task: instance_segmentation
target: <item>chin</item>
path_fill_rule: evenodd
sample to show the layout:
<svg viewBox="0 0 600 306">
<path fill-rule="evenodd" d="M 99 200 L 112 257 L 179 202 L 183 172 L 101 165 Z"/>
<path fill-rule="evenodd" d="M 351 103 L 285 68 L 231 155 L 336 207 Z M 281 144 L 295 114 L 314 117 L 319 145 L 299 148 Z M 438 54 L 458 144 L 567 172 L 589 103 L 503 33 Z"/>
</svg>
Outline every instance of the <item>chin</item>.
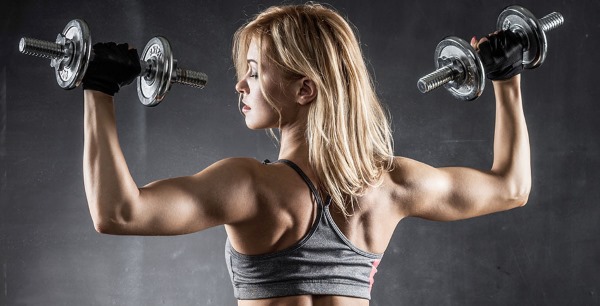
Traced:
<svg viewBox="0 0 600 306">
<path fill-rule="evenodd" d="M 246 125 L 248 129 L 255 130 L 260 130 L 270 128 L 267 126 L 263 125 L 252 122 L 250 122 L 246 121 Z"/>
<path fill-rule="evenodd" d="M 267 122 L 259 122 L 251 120 L 248 120 L 247 116 L 245 121 L 247 127 L 252 130 L 261 130 L 273 128 L 278 128 L 278 127 L 277 123 Z"/>
<path fill-rule="evenodd" d="M 247 128 L 251 130 L 261 130 L 266 128 L 251 126 L 252 125 L 247 125 Z"/>
</svg>

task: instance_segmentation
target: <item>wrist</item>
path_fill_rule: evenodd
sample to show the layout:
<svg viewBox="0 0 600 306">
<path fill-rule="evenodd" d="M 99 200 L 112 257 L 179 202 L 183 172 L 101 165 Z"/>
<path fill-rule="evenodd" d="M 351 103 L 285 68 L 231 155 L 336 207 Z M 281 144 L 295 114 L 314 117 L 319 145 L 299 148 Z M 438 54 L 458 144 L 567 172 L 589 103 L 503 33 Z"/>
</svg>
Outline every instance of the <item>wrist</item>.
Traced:
<svg viewBox="0 0 600 306">
<path fill-rule="evenodd" d="M 492 83 L 494 87 L 501 86 L 513 86 L 520 87 L 520 85 L 521 75 L 519 74 L 516 75 L 510 78 L 502 80 L 492 80 Z"/>
<path fill-rule="evenodd" d="M 84 89 L 84 99 L 87 101 L 94 102 L 92 103 L 99 102 L 112 103 L 114 98 L 114 97 L 104 92 L 98 90 L 92 89 Z"/>
<path fill-rule="evenodd" d="M 492 81 L 496 97 L 499 98 L 507 98 L 511 101 L 520 101 L 521 94 L 520 81 L 520 75 L 516 75 L 506 80 L 496 80 Z"/>
</svg>

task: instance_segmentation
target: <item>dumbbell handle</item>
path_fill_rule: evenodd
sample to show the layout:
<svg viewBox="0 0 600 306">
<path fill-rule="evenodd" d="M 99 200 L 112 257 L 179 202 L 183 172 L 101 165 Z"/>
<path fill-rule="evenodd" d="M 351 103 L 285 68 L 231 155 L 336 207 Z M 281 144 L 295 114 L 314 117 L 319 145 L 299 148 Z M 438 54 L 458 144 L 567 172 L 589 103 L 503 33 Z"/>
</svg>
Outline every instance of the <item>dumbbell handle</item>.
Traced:
<svg viewBox="0 0 600 306">
<path fill-rule="evenodd" d="M 176 76 L 174 82 L 197 88 L 204 88 L 207 82 L 208 76 L 204 73 L 180 68 L 176 68 L 175 72 Z"/>
<path fill-rule="evenodd" d="M 417 85 L 418 89 L 423 93 L 426 93 L 443 85 L 448 83 L 453 80 L 456 75 L 455 69 L 453 69 L 453 65 L 447 65 L 440 68 L 435 71 L 424 76 L 418 80 Z"/>
<path fill-rule="evenodd" d="M 544 32 L 547 32 L 556 28 L 560 26 L 564 23 L 564 19 L 562 15 L 557 12 L 553 12 L 539 19 L 540 26 Z"/>
<path fill-rule="evenodd" d="M 560 26 L 564 23 L 564 18 L 559 12 L 553 12 L 539 19 L 538 20 L 538 24 L 542 31 L 546 33 Z M 527 50 L 529 42 L 525 37 L 521 37 L 523 38 L 522 42 Z M 523 35 L 522 30 L 524 29 L 515 29 L 514 32 Z"/>
<path fill-rule="evenodd" d="M 34 56 L 50 59 L 57 59 L 66 57 L 71 55 L 69 53 L 69 48 L 64 45 L 59 44 L 54 42 L 30 38 L 24 37 L 19 41 L 19 51 L 24 54 Z"/>
<path fill-rule="evenodd" d="M 54 42 L 24 37 L 19 41 L 19 51 L 24 54 L 34 56 L 51 59 L 58 59 L 71 56 L 71 50 L 69 46 L 59 44 Z M 207 75 L 201 72 L 189 70 L 177 67 L 174 72 L 171 82 L 178 83 L 198 88 L 203 88 L 207 81 Z M 141 61 L 142 71 L 139 76 L 147 76 L 152 73 L 152 67 L 156 66 L 151 64 L 153 63 Z"/>
<path fill-rule="evenodd" d="M 207 82 L 208 78 L 206 74 L 201 72 L 175 67 L 174 72 L 170 81 L 173 83 L 177 83 L 197 88 L 204 88 Z M 142 69 L 142 72 L 140 73 L 140 77 L 151 77 L 155 73 L 156 65 L 153 60 L 149 60 L 145 61 L 140 61 Z M 176 60 L 172 60 L 176 65 Z"/>
<path fill-rule="evenodd" d="M 422 93 L 426 93 L 443 85 L 453 80 L 456 76 L 456 67 L 454 64 L 444 66 L 429 74 L 419 79 L 417 84 L 418 88 Z M 539 25 L 544 32 L 547 32 L 556 28 L 564 23 L 564 18 L 559 12 L 553 12 L 539 19 Z"/>
</svg>

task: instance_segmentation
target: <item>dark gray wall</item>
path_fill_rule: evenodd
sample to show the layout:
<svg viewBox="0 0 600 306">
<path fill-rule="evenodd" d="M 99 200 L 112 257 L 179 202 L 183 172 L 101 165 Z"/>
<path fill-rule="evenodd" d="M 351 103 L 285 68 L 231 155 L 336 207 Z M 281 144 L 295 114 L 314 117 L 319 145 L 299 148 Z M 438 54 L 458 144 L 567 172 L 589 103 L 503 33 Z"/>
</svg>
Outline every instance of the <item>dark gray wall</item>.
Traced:
<svg viewBox="0 0 600 306">
<path fill-rule="evenodd" d="M 116 98 L 120 139 L 132 173 L 140 185 L 161 178 L 191 174 L 222 158 L 233 156 L 276 159 L 277 148 L 265 133 L 248 131 L 236 108 L 235 79 L 230 58 L 231 36 L 247 17 L 278 1 L 55 1 L 9 1 L 0 9 L 1 41 L 0 66 L 0 305 L 231 305 L 235 303 L 223 259 L 225 233 L 221 227 L 181 237 L 118 237 L 96 234 L 89 216 L 82 181 L 82 90 L 64 91 L 57 86 L 47 60 L 20 55 L 17 49 L 19 37 L 27 36 L 53 40 L 69 20 L 80 17 L 89 23 L 94 41 L 129 42 L 141 49 L 153 35 L 167 36 L 181 65 L 206 72 L 211 79 L 203 91 L 175 85 L 161 106 L 149 109 L 138 103 L 134 85 L 124 89 Z M 400 223 L 376 277 L 371 305 L 600 305 L 600 168 L 598 84 L 600 23 L 600 1 L 524 0 L 519 2 L 540 17 L 554 10 L 563 13 L 567 24 L 548 35 L 550 46 L 547 61 L 541 68 L 523 73 L 523 91 L 532 147 L 534 182 L 529 204 L 524 208 L 459 222 L 441 223 L 410 219 Z M 417 78 L 433 69 L 433 51 L 438 41 L 448 34 L 468 38 L 493 31 L 498 13 L 511 2 L 425 0 L 330 2 L 356 25 L 380 95 L 392 113 L 397 153 L 438 166 L 459 165 L 485 168 L 491 165 L 494 107 L 490 82 L 483 96 L 474 102 L 458 102 L 443 89 L 424 95 L 416 89 Z"/>
</svg>

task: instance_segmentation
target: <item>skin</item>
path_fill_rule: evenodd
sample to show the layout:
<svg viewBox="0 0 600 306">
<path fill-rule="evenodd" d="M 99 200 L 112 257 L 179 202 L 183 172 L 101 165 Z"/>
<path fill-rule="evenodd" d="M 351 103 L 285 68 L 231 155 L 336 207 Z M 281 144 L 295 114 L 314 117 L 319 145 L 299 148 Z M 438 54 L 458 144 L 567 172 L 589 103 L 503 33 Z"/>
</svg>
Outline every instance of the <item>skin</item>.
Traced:
<svg viewBox="0 0 600 306">
<path fill-rule="evenodd" d="M 139 188 L 131 176 L 118 141 L 113 98 L 101 92 L 86 90 L 84 94 L 85 111 L 84 182 L 90 211 L 96 230 L 101 233 L 120 235 L 177 235 L 195 232 L 218 225 L 224 225 L 232 245 L 238 252 L 255 255 L 281 250 L 296 243 L 307 233 L 315 219 L 316 207 L 305 184 L 293 170 L 282 164 L 265 165 L 253 159 L 233 158 L 221 160 L 194 175 L 157 181 Z M 496 118 L 493 165 L 488 171 L 462 167 L 438 168 L 404 157 L 396 157 L 394 170 L 384 174 L 382 186 L 367 191 L 357 202 L 361 209 L 346 220 L 335 208 L 331 210 L 335 222 L 347 238 L 358 248 L 374 253 L 384 252 L 399 221 L 406 217 L 417 217 L 433 220 L 446 221 L 470 218 L 523 206 L 527 201 L 531 184 L 530 157 L 528 135 L 521 100 L 520 75 L 507 80 L 493 82 L 496 101 Z M 281 80 L 281 73 L 263 61 L 260 72 L 266 88 L 261 88 L 257 77 L 259 53 L 253 42 L 248 53 L 249 71 L 236 85 L 236 91 L 243 93 L 243 110 L 247 126 L 252 129 L 281 128 L 281 142 L 279 158 L 292 160 L 302 168 L 314 183 L 319 183 L 308 162 L 308 148 L 304 136 L 308 108 L 318 94 L 313 82 L 307 78 L 290 81 L 283 88 L 275 85 L 275 80 Z M 325 305 L 370 305 L 368 300 L 348 297 L 303 295 L 259 300 L 239 300 L 239 306 L 294 305 L 318 306 Z M 281 115 L 281 125 L 278 113 L 264 100 L 263 91 L 271 94 Z"/>
</svg>

